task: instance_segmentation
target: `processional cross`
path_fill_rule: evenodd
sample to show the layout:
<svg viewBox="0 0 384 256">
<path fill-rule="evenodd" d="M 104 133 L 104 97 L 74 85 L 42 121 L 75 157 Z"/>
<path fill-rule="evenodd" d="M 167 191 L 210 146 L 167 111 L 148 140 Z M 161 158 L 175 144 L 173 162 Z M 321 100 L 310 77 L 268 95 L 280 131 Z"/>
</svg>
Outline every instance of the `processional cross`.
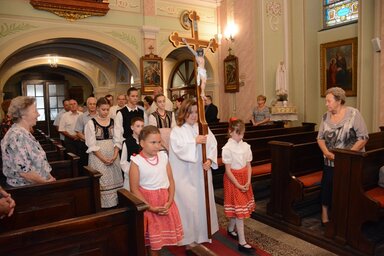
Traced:
<svg viewBox="0 0 384 256">
<path fill-rule="evenodd" d="M 201 40 L 199 38 L 197 21 L 200 19 L 196 12 L 197 11 L 189 11 L 188 17 L 191 23 L 191 31 L 193 37 L 189 38 L 180 37 L 177 32 L 173 32 L 169 37 L 169 39 L 176 48 L 180 45 L 185 45 L 182 38 L 184 38 L 185 42 L 192 46 L 195 51 L 199 48 L 206 48 L 211 49 L 212 52 L 215 52 L 218 47 L 215 37 L 209 41 Z M 201 95 L 205 93 L 202 91 L 200 86 L 196 86 L 196 90 L 198 114 L 199 135 L 208 135 L 208 125 L 205 118 L 205 110 L 203 101 Z M 207 224 L 208 238 L 212 238 L 211 227 L 210 205 L 209 202 L 208 175 L 207 171 L 203 170 L 204 174 L 205 200 L 206 208 Z M 206 151 L 206 145 L 202 143 L 202 159 L 204 164 L 207 160 Z M 197 68 L 196 57 L 194 60 L 194 73 L 196 84 L 200 84 L 197 80 Z"/>
</svg>

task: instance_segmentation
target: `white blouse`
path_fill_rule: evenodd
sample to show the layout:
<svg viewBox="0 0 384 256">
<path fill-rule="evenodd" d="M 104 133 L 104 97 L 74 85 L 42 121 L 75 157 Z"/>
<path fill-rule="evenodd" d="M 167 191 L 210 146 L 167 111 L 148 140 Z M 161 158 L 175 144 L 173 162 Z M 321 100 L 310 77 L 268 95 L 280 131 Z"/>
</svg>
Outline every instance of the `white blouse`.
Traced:
<svg viewBox="0 0 384 256">
<path fill-rule="evenodd" d="M 222 149 L 222 160 L 224 164 L 229 164 L 231 165 L 231 169 L 233 169 L 237 170 L 245 167 L 247 163 L 252 161 L 252 153 L 250 145 L 242 140 L 240 142 L 236 142 L 231 137 Z"/>
<path fill-rule="evenodd" d="M 160 151 L 157 155 L 158 159 L 158 163 L 155 157 L 148 159 L 143 158 L 139 153 L 139 155 L 131 156 L 131 160 L 138 166 L 139 170 L 140 178 L 139 183 L 141 187 L 148 190 L 167 189 L 170 185 L 167 173 L 168 156 L 164 151 Z"/>
</svg>

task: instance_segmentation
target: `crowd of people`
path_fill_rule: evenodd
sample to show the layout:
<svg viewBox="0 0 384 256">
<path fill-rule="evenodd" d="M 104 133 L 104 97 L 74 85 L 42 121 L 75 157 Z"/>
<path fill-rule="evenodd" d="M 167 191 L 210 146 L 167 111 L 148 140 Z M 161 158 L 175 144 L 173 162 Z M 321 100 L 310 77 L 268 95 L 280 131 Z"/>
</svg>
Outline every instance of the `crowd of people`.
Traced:
<svg viewBox="0 0 384 256">
<path fill-rule="evenodd" d="M 107 209 L 118 205 L 117 190 L 124 187 L 150 206 L 145 213 L 146 223 L 146 243 L 151 255 L 157 255 L 163 246 L 173 245 L 186 246 L 187 251 L 197 244 L 210 241 L 208 233 L 204 187 L 204 172 L 207 172 L 211 226 L 210 229 L 213 234 L 219 229 L 212 179 L 211 169 L 218 169 L 217 157 L 218 151 L 216 138 L 209 129 L 207 135 L 199 135 L 197 102 L 192 99 L 180 100 L 175 111 L 161 90 L 155 89 L 153 99 L 146 98 L 144 107 L 139 105 L 139 94 L 136 88 L 132 87 L 127 90 L 127 95 L 120 94 L 117 98 L 117 105 L 113 106 L 113 99 L 89 97 L 86 102 L 86 112 L 79 112 L 76 99 L 63 100 L 63 111 L 58 114 L 54 123 L 61 135 L 62 141 L 67 150 L 81 156 L 82 164 L 91 166 L 102 174 L 100 181 L 101 207 Z M 52 169 L 42 148 L 31 132 L 37 121 L 39 114 L 36 108 L 36 101 L 34 97 L 18 96 L 11 101 L 7 114 L 12 123 L 1 142 L 3 169 L 7 184 L 11 186 L 20 186 L 39 183 L 54 182 L 55 178 L 50 174 Z M 244 219 L 249 218 L 255 206 L 251 183 L 251 171 L 252 152 L 249 144 L 243 141 L 246 124 L 241 120 L 232 117 L 229 121 L 229 140 L 222 149 L 222 160 L 225 166 L 224 184 L 224 213 L 229 219 L 227 230 L 229 236 L 238 240 L 238 250 L 244 252 L 249 252 L 254 249 L 247 243 L 244 233 Z M 368 132 L 362 117 L 357 109 L 345 106 L 345 92 L 340 88 L 335 87 L 328 90 L 326 94 L 326 104 L 328 111 L 322 116 L 318 137 L 318 143 L 324 155 L 324 173 L 322 183 L 322 222 L 327 223 L 332 195 L 332 177 L 334 162 L 333 148 L 345 148 L 358 151 L 363 150 L 368 138 Z M 265 96 L 259 94 L 251 121 L 254 126 L 270 124 L 270 115 Z M 0 218 L 12 215 L 15 203 L 11 196 L 0 187 Z M 212 98 L 207 94 L 205 101 L 206 118 L 208 123 L 217 122 L 217 107 L 212 104 Z M 202 162 L 202 144 L 206 146 L 206 161 Z"/>
</svg>

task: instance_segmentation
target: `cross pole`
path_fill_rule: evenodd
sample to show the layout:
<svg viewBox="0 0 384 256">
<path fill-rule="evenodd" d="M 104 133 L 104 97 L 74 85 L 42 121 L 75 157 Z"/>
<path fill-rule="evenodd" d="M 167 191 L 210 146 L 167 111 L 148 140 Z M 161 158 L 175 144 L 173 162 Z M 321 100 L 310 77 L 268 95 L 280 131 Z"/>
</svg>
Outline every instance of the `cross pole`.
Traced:
<svg viewBox="0 0 384 256">
<path fill-rule="evenodd" d="M 180 45 L 185 45 L 181 38 L 185 38 L 186 42 L 192 47 L 193 47 L 195 51 L 199 48 L 208 48 L 214 53 L 218 47 L 215 37 L 209 41 L 201 40 L 199 39 L 197 21 L 200 19 L 196 12 L 197 11 L 190 11 L 188 17 L 192 24 L 191 29 L 192 37 L 190 38 L 180 37 L 177 32 L 173 32 L 169 37 L 169 39 L 176 48 Z M 203 101 L 201 95 L 201 87 L 196 85 L 196 92 L 198 112 L 198 117 L 199 135 L 208 135 L 208 125 L 205 118 L 205 110 Z M 203 169 L 204 177 L 205 201 L 206 208 L 207 226 L 208 238 L 212 239 L 211 224 L 210 206 L 209 199 L 208 173 Z M 206 145 L 202 143 L 202 159 L 204 164 L 207 160 L 206 149 Z M 194 74 L 196 83 L 197 85 L 197 65 L 195 57 L 194 59 Z"/>
</svg>

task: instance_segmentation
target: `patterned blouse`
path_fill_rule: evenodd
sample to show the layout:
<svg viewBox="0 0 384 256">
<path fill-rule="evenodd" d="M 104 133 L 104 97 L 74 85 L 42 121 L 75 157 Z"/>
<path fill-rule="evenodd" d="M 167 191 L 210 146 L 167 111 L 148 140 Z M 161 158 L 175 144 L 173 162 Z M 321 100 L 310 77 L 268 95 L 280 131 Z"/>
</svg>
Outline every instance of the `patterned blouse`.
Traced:
<svg viewBox="0 0 384 256">
<path fill-rule="evenodd" d="M 260 110 L 256 106 L 253 111 L 253 116 L 255 121 L 258 122 L 262 121 L 267 118 L 270 118 L 270 112 L 268 107 L 266 106 L 264 106 L 264 108 Z M 271 123 L 267 123 L 265 124 L 269 124 Z"/>
<path fill-rule="evenodd" d="M 33 184 L 20 176 L 20 173 L 35 170 L 42 178 L 48 179 L 52 169 L 47 160 L 46 154 L 39 143 L 31 133 L 24 128 L 21 127 L 16 124 L 13 124 L 6 134 L 1 142 L 1 146 L 3 166 L 3 172 L 7 179 L 7 183 L 12 186 L 20 186 Z"/>
<path fill-rule="evenodd" d="M 319 129 L 317 140 L 324 140 L 326 146 L 329 151 L 336 148 L 343 149 L 349 149 L 359 140 L 368 140 L 368 133 L 366 125 L 360 113 L 357 109 L 350 107 L 346 107 L 346 112 L 344 117 L 341 121 L 336 124 L 331 122 L 331 116 L 330 112 L 326 112 L 323 116 Z M 324 156 L 324 164 L 328 166 L 334 166 L 334 161 L 328 159 Z"/>
</svg>

